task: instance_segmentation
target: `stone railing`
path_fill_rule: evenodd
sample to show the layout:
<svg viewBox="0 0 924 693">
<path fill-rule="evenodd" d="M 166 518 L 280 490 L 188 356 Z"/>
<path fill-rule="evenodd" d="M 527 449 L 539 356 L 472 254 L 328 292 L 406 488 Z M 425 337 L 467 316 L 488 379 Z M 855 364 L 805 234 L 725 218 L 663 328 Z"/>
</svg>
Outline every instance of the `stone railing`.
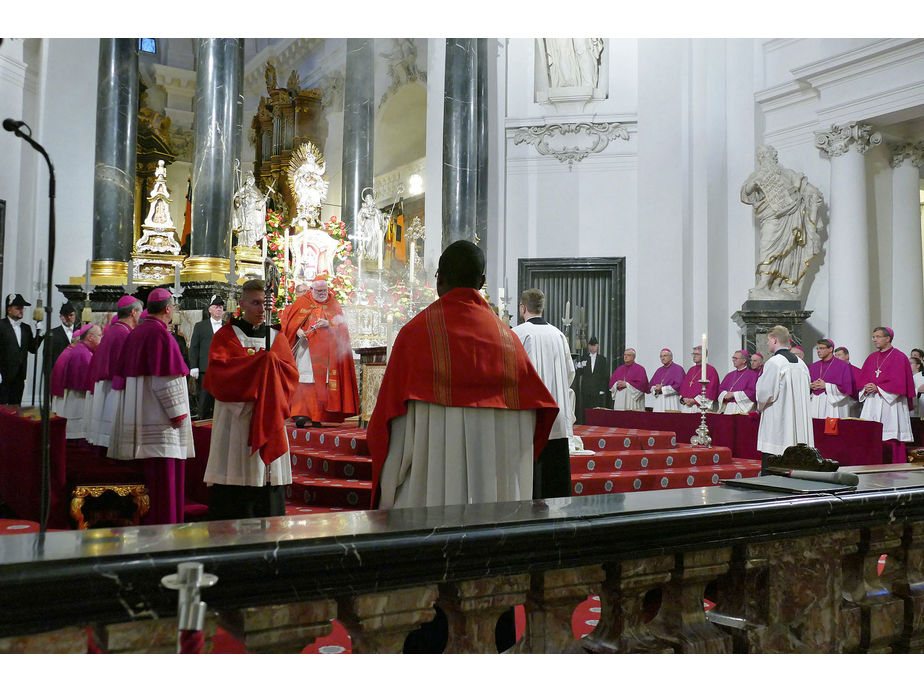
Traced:
<svg viewBox="0 0 924 693">
<path fill-rule="evenodd" d="M 172 652 L 176 646 L 176 594 L 159 583 L 183 561 L 199 561 L 219 582 L 201 593 L 210 610 L 205 627 L 206 651 L 219 624 L 254 652 L 298 652 L 331 629 L 336 617 L 350 633 L 354 653 L 399 653 L 408 633 L 433 617 L 435 604 L 446 614 L 450 630 L 446 653 L 494 653 L 494 629 L 499 616 L 513 605 L 525 604 L 528 627 L 512 652 L 695 652 L 922 652 L 924 640 L 924 472 L 864 474 L 855 493 L 794 496 L 721 487 L 498 504 L 346 513 L 225 522 L 0 537 L 0 652 L 86 652 L 89 625 L 102 652 Z M 601 596 L 600 621 L 591 635 L 576 641 L 571 630 L 572 610 L 592 593 Z M 889 554 L 883 574 L 876 574 L 880 555 Z M 704 595 L 717 604 L 708 614 L 703 607 Z"/>
</svg>

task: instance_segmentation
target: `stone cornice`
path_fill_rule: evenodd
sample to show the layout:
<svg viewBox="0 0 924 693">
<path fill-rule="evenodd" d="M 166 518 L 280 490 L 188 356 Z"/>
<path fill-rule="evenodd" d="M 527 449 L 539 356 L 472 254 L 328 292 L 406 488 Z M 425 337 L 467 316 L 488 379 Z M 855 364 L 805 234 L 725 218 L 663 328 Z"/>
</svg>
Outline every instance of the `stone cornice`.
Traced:
<svg viewBox="0 0 924 693">
<path fill-rule="evenodd" d="M 835 125 L 830 130 L 815 132 L 815 145 L 829 158 L 839 156 L 847 152 L 852 145 L 862 154 L 872 147 L 879 145 L 882 141 L 882 134 L 873 130 L 872 126 L 856 122 L 852 122 L 844 125 Z"/>
<path fill-rule="evenodd" d="M 182 94 L 185 96 L 191 96 L 195 94 L 196 78 L 196 71 L 155 63 L 153 67 L 156 83 L 161 86 L 163 86 L 170 91 Z"/>
<path fill-rule="evenodd" d="M 298 66 L 325 39 L 313 38 L 296 38 L 294 39 L 285 39 L 278 44 L 268 46 L 261 51 L 245 65 L 244 86 L 244 93 L 256 93 L 263 94 L 266 88 L 264 83 L 265 65 L 267 61 L 272 62 L 284 85 L 290 72 Z"/>
<path fill-rule="evenodd" d="M 845 79 L 849 79 L 870 71 L 879 69 L 885 66 L 921 56 L 924 52 L 924 39 L 883 39 L 874 43 L 796 68 L 790 71 L 796 80 L 803 80 L 815 87 L 819 87 Z"/>
</svg>

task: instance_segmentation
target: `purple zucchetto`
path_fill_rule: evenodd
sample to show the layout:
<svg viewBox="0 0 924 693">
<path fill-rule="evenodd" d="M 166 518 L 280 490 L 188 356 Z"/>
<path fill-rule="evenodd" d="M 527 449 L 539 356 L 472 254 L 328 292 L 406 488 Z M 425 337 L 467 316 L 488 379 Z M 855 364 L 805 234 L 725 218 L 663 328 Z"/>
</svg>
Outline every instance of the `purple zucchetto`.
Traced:
<svg viewBox="0 0 924 693">
<path fill-rule="evenodd" d="M 122 308 L 131 304 L 139 300 L 133 296 L 129 295 L 125 295 L 118 300 L 117 304 L 117 308 Z"/>
<path fill-rule="evenodd" d="M 152 290 L 148 297 L 147 304 L 149 306 L 155 302 L 165 301 L 171 298 L 171 293 L 167 290 L 163 288 L 157 288 Z"/>
</svg>

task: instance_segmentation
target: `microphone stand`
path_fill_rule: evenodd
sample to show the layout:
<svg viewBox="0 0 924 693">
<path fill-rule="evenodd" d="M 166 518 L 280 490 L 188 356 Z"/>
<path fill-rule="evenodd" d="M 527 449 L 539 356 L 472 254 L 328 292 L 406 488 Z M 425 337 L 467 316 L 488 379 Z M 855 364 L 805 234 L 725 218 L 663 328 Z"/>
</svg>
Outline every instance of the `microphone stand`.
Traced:
<svg viewBox="0 0 924 693">
<path fill-rule="evenodd" d="M 51 311 L 45 311 L 46 329 L 42 355 L 43 363 L 42 401 L 41 406 L 42 436 L 42 465 L 41 488 L 40 532 L 41 541 L 44 540 L 50 508 L 50 385 L 51 357 L 51 340 L 47 338 L 51 331 Z M 31 127 L 27 135 L 20 128 L 29 126 L 21 123 L 13 126 L 12 130 L 16 136 L 23 139 L 45 159 L 49 170 L 49 205 L 48 258 L 46 292 L 46 305 L 52 306 L 52 282 L 55 253 L 55 180 L 54 167 L 46 150 L 31 137 Z M 4 128 L 10 130 L 9 121 L 5 119 Z"/>
</svg>

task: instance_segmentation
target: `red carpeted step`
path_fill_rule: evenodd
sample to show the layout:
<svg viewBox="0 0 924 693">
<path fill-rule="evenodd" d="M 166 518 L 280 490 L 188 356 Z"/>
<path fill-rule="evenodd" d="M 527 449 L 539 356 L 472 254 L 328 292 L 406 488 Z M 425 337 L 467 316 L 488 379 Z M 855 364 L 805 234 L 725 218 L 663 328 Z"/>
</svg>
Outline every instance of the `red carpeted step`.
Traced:
<svg viewBox="0 0 924 693">
<path fill-rule="evenodd" d="M 666 469 L 648 469 L 644 470 L 572 475 L 572 492 L 574 496 L 583 495 L 697 487 L 718 485 L 722 479 L 757 477 L 760 471 L 760 462 L 751 460 L 734 460 L 728 464 Z"/>
<path fill-rule="evenodd" d="M 185 499 L 184 506 L 184 522 L 206 521 L 208 512 L 208 505 L 198 503 L 189 499 Z"/>
<path fill-rule="evenodd" d="M 575 474 L 652 469 L 662 469 L 721 464 L 730 464 L 732 460 L 731 450 L 725 447 L 699 448 L 688 445 L 682 445 L 664 450 L 632 450 L 617 452 L 599 452 L 591 456 L 585 455 L 575 455 L 571 457 L 571 474 Z"/>
<path fill-rule="evenodd" d="M 654 431 L 642 429 L 635 429 L 580 425 L 574 425 L 574 434 L 582 439 L 585 449 L 595 451 L 606 450 L 610 451 L 669 448 L 677 446 L 676 433 L 669 431 Z"/>
<path fill-rule="evenodd" d="M 294 449 L 324 449 L 345 454 L 351 454 L 361 456 L 369 455 L 368 447 L 366 441 L 366 430 L 358 428 L 355 424 L 339 424 L 335 426 L 327 425 L 319 428 L 313 427 L 299 429 L 292 426 L 288 427 L 290 447 Z"/>
<path fill-rule="evenodd" d="M 347 509 L 365 509 L 370 508 L 373 490 L 371 481 L 350 480 L 342 479 L 323 479 L 303 474 L 293 474 L 293 484 L 286 488 L 286 496 L 289 500 L 302 503 L 307 506 L 341 507 Z"/>
<path fill-rule="evenodd" d="M 371 458 L 332 452 L 324 450 L 313 450 L 300 447 L 291 451 L 292 472 L 320 478 L 337 478 L 359 480 L 372 480 L 372 465 Z"/>
</svg>

